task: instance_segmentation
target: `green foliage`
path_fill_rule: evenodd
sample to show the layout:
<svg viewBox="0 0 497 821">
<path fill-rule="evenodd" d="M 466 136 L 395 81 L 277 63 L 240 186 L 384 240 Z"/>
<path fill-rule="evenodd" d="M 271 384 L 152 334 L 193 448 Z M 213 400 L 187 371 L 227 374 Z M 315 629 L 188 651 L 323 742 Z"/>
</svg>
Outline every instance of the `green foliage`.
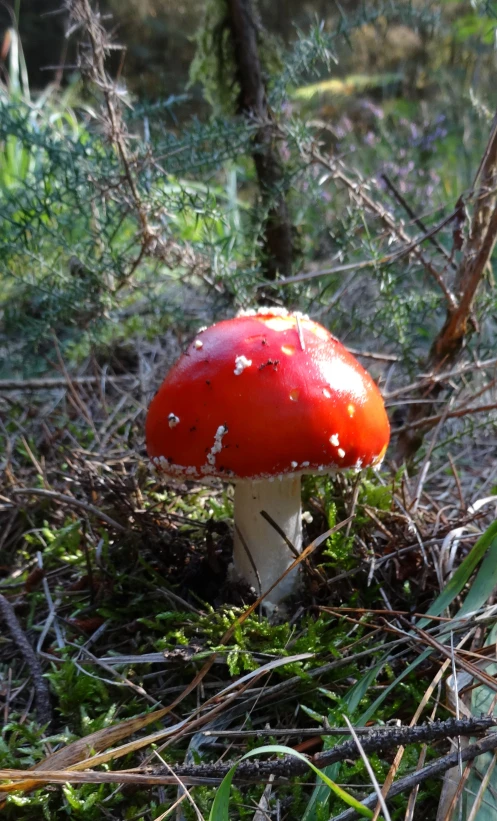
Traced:
<svg viewBox="0 0 497 821">
<path fill-rule="evenodd" d="M 121 171 L 116 153 L 94 129 L 92 119 L 66 111 L 64 101 L 55 99 L 37 107 L 25 101 L 0 95 L 0 189 L 2 193 L 2 220 L 0 224 L 0 302 L 4 304 L 0 333 L 10 355 L 4 359 L 2 376 L 8 376 L 23 367 L 30 373 L 45 370 L 53 349 L 52 335 L 55 331 L 61 345 L 78 358 L 85 354 L 80 344 L 86 339 L 91 344 L 118 341 L 124 334 L 157 333 L 175 319 L 176 310 L 171 295 L 180 274 L 145 258 L 134 278 L 133 294 L 126 291 L 127 278 L 140 254 L 139 215 L 131 212 L 119 193 Z M 228 157 L 236 157 L 249 139 L 249 130 L 241 124 L 195 124 L 180 142 L 172 132 L 163 132 L 156 120 L 160 135 L 153 145 L 158 154 L 172 154 L 167 175 L 147 160 L 147 144 L 139 144 L 135 162 L 141 166 L 137 184 L 146 211 L 163 220 L 172 239 L 181 243 L 194 243 L 199 252 L 212 257 L 215 277 L 226 274 L 226 259 L 238 256 L 245 240 L 239 230 L 240 216 L 245 206 L 233 194 L 232 180 L 235 169 L 227 171 L 227 186 L 208 179 Z M 179 176 L 187 165 L 189 170 L 208 174 L 205 182 L 190 181 Z M 147 294 L 146 310 L 134 308 L 140 288 Z M 116 325 L 123 309 L 132 315 Z M 203 148 L 208 139 L 213 150 L 207 157 Z M 157 311 L 156 301 L 163 305 L 163 314 Z M 166 206 L 168 219 L 159 217 Z"/>
<path fill-rule="evenodd" d="M 80 670 L 71 659 L 56 666 L 48 676 L 58 700 L 59 706 L 63 713 L 74 715 L 80 714 L 80 729 L 89 733 L 106 725 L 108 715 L 107 711 L 96 723 L 88 719 L 89 708 L 108 711 L 110 694 L 106 686 L 97 678 L 81 674 Z"/>
<path fill-rule="evenodd" d="M 308 672 L 329 660 L 339 660 L 351 641 L 347 622 L 327 615 L 310 612 L 293 626 L 286 622 L 272 624 L 265 618 L 254 614 L 237 627 L 228 645 L 220 645 L 220 639 L 243 611 L 239 608 L 202 606 L 203 613 L 174 611 L 161 600 L 150 595 L 151 556 L 143 556 L 128 585 L 124 553 L 118 562 L 114 547 L 113 564 L 105 551 L 101 556 L 109 583 L 105 599 L 96 609 L 109 620 L 111 636 L 119 636 L 119 650 L 126 653 L 126 627 L 134 617 L 136 627 L 130 635 L 135 652 L 163 651 L 179 683 L 186 687 L 197 669 L 214 651 L 217 655 L 216 669 L 229 678 L 257 668 L 270 659 L 306 652 L 314 653 L 306 662 L 295 662 L 273 671 L 271 684 L 298 675 L 302 680 L 297 699 L 300 714 L 316 722 L 317 735 L 324 715 L 332 725 L 342 724 L 344 711 L 355 722 L 372 710 L 375 720 L 385 720 L 402 712 L 404 705 L 417 704 L 424 691 L 424 683 L 414 672 L 398 682 L 395 673 L 387 664 L 381 674 L 381 663 L 366 674 L 353 655 L 316 687 Z M 78 656 L 87 638 L 76 634 L 54 661 L 47 675 L 57 707 L 57 725 L 70 729 L 52 739 L 52 744 L 65 743 L 115 723 L 127 715 L 133 716 L 144 711 L 144 705 L 136 696 L 108 679 L 107 674 Z M 76 577 L 88 567 L 78 539 L 79 522 L 58 529 L 44 523 L 42 533 L 45 543 L 47 568 L 69 567 Z M 3 766 L 31 766 L 44 756 L 37 725 L 22 725 L 13 720 L 4 729 L 0 760 Z M 113 790 L 113 785 L 99 786 L 89 784 L 67 788 L 64 793 L 65 806 L 89 821 L 97 821 Z M 31 796 L 9 796 L 6 818 L 15 818 L 21 807 L 28 821 L 44 812 L 51 821 L 58 817 L 60 803 L 58 791 L 37 790 Z M 145 811 L 154 803 L 149 791 L 112 799 L 115 809 L 123 819 Z M 56 592 L 63 610 L 69 606 L 72 613 L 89 612 L 89 592 L 78 594 L 78 600 L 61 584 Z M 385 647 L 370 644 L 368 623 L 366 618 L 362 627 L 354 631 L 355 648 L 358 653 L 369 648 L 368 662 L 383 655 Z M 243 819 L 247 817 L 247 792 L 234 790 L 230 800 L 230 817 Z M 127 664 L 117 669 L 130 680 L 147 687 L 145 676 L 151 673 L 150 666 Z M 340 772 L 340 784 L 369 782 L 361 764 L 356 762 Z M 207 817 L 218 792 L 203 787 L 195 791 L 195 800 Z M 380 674 L 384 690 L 391 688 L 392 695 L 374 708 L 370 686 Z M 373 756 L 374 769 L 380 777 L 386 774 L 387 766 L 383 760 Z M 300 812 L 303 817 L 305 802 L 304 782 L 298 786 Z M 33 606 L 44 608 L 44 597 L 31 594 Z M 329 804 L 337 813 L 344 805 L 341 797 Z M 373 481 L 368 478 L 365 491 L 368 498 L 375 489 Z M 254 786 L 248 794 L 254 800 L 259 798 L 261 788 Z M 177 749 L 169 760 L 183 760 L 184 751 Z M 338 739 L 325 736 L 324 747 L 331 746 Z M 415 755 L 413 751 L 404 765 L 414 765 Z M 155 802 L 156 813 L 168 807 Z M 97 646 L 93 650 L 97 656 L 106 653 Z M 284 788 L 277 793 L 286 801 Z M 358 683 L 351 688 L 349 679 L 355 679 Z M 287 789 L 293 793 L 298 788 L 293 785 Z"/>
<path fill-rule="evenodd" d="M 240 91 L 236 81 L 236 69 L 233 54 L 233 43 L 230 34 L 228 19 L 228 9 L 225 0 L 209 0 L 205 7 L 203 22 L 196 34 L 196 53 L 190 69 L 190 78 L 192 83 L 201 82 L 205 97 L 215 111 L 219 111 L 225 114 L 233 114 L 236 110 L 237 99 Z"/>
<path fill-rule="evenodd" d="M 354 536 L 347 536 L 343 530 L 340 530 L 330 536 L 327 541 L 325 550 L 323 552 L 323 556 L 328 559 L 331 559 L 333 564 L 337 564 L 341 566 L 346 566 L 351 555 L 354 545 Z M 328 510 L 328 522 L 329 528 L 333 528 L 337 523 L 337 508 L 334 503 L 330 503 Z"/>
<path fill-rule="evenodd" d="M 253 196 L 254 172 L 250 156 L 254 125 L 231 116 L 215 117 L 204 123 L 190 119 L 179 132 L 174 123 L 174 112 L 182 98 L 138 104 L 124 115 L 126 128 L 133 134 L 131 171 L 143 210 L 162 237 L 176 249 L 171 261 L 143 252 L 140 236 L 140 216 L 121 180 L 127 178 L 117 151 L 104 139 L 94 110 L 78 99 L 78 84 L 61 94 L 51 90 L 33 101 L 20 83 L 0 96 L 0 185 L 3 217 L 0 227 L 0 303 L 3 307 L 0 340 L 7 350 L 0 376 L 41 373 L 54 362 L 53 333 L 57 335 L 63 354 L 78 362 L 102 345 L 109 348 L 132 335 L 153 338 L 178 321 L 188 322 L 179 285 L 186 278 L 182 253 L 196 252 L 210 268 L 208 281 L 225 294 L 225 303 L 252 304 L 261 281 L 260 232 L 265 216 L 258 198 Z M 401 348 L 410 369 L 426 349 L 441 308 L 440 294 L 416 267 L 390 269 L 379 263 L 384 251 L 375 223 L 358 210 L 349 208 L 342 192 L 322 180 L 320 170 L 306 162 L 306 149 L 317 137 L 295 102 L 286 106 L 284 187 L 289 190 L 290 212 L 304 261 L 313 261 L 320 252 L 353 262 L 367 256 L 379 261 L 367 285 L 376 308 L 372 316 L 368 301 L 348 300 L 326 307 L 342 279 L 333 276 L 285 290 L 284 300 L 327 312 L 327 323 L 337 332 Z M 460 135 L 473 128 L 454 107 L 444 117 L 445 135 L 436 138 L 417 99 L 401 100 L 387 95 L 366 136 L 362 123 L 342 129 L 340 151 L 360 159 L 358 173 L 370 178 L 390 162 L 401 175 L 408 166 L 415 209 L 426 206 L 426 190 L 438 190 L 436 174 L 453 196 L 468 184 L 472 166 L 457 156 L 465 144 Z M 402 6 L 395 10 L 379 4 L 339 21 L 331 31 L 319 24 L 299 36 L 280 64 L 279 49 L 271 42 L 261 48 L 273 108 L 280 110 L 288 90 L 325 71 L 342 75 L 335 62 L 344 60 L 355 31 L 387 21 L 415 26 L 427 36 L 436 19 L 431 11 Z M 200 29 L 196 69 L 212 96 L 217 94 L 224 107 L 237 96 L 222 0 L 215 0 L 206 7 L 207 23 Z M 209 300 L 203 279 L 187 272 L 192 287 Z M 475 151 L 482 140 L 481 128 L 474 128 Z M 217 36 L 220 51 L 211 47 Z"/>
</svg>

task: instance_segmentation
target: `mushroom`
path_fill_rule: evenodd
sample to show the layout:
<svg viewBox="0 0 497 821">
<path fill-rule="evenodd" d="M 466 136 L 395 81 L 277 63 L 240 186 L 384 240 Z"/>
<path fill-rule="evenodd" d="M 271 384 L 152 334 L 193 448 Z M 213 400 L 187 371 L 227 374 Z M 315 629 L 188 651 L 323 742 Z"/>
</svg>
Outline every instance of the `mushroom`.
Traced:
<svg viewBox="0 0 497 821">
<path fill-rule="evenodd" d="M 215 477 L 234 483 L 234 572 L 264 594 L 294 561 L 288 540 L 299 554 L 302 549 L 301 476 L 306 473 L 325 474 L 348 468 L 357 469 L 380 465 L 388 445 L 390 429 L 381 394 L 369 374 L 327 329 L 301 314 L 273 307 L 244 312 L 201 331 L 168 373 L 149 408 L 146 424 L 147 451 L 156 469 L 169 477 L 200 480 Z M 274 605 L 294 590 L 298 575 L 294 569 L 267 596 Z M 285 540 L 261 513 L 263 509 L 286 536 Z"/>
</svg>

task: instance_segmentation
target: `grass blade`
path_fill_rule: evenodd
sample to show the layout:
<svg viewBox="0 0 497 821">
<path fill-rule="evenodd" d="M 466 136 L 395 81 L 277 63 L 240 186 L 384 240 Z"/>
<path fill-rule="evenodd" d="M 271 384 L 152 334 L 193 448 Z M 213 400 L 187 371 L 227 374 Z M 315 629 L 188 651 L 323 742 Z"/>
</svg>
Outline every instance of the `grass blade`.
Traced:
<svg viewBox="0 0 497 821">
<path fill-rule="evenodd" d="M 477 541 L 469 553 L 454 573 L 440 594 L 427 612 L 426 616 L 438 616 L 452 603 L 462 590 L 486 552 L 495 541 L 497 542 L 497 521 L 492 523 Z M 418 627 L 425 627 L 429 622 L 429 618 L 419 620 Z"/>
</svg>

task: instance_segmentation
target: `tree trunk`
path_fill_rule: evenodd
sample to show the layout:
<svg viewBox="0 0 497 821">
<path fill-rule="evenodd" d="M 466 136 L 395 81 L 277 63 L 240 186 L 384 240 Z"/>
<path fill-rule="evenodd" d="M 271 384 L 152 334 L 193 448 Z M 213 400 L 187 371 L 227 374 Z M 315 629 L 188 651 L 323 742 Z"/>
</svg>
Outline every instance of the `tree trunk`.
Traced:
<svg viewBox="0 0 497 821">
<path fill-rule="evenodd" d="M 237 69 L 237 79 L 240 89 L 238 112 L 260 125 L 253 138 L 253 157 L 263 205 L 267 211 L 264 233 L 264 263 L 265 275 L 268 280 L 275 280 L 278 275 L 284 277 L 291 276 L 294 252 L 292 230 L 286 199 L 283 163 L 274 136 L 273 117 L 267 102 L 266 91 L 258 48 L 258 29 L 250 0 L 227 0 L 229 24 L 233 42 L 233 51 Z"/>
</svg>

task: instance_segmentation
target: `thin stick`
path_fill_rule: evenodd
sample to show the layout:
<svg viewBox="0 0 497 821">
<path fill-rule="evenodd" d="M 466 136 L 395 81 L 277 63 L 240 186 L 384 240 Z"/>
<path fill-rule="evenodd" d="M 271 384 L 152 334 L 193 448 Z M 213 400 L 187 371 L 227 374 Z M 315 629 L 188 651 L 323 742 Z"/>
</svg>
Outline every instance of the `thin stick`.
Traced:
<svg viewBox="0 0 497 821">
<path fill-rule="evenodd" d="M 380 789 L 380 787 L 369 760 L 353 727 L 346 715 L 342 715 L 355 742 L 369 777 L 373 785 L 378 798 L 378 802 L 382 809 L 386 821 L 392 821 L 386 805 L 385 799 Z"/>
<path fill-rule="evenodd" d="M 0 380 L 0 392 L 40 390 L 49 390 L 61 388 L 69 390 L 70 386 L 65 377 L 47 377 L 45 378 L 35 378 L 23 380 L 11 379 L 6 379 Z M 118 376 L 106 377 L 106 381 L 112 384 L 120 384 L 130 382 L 135 383 L 130 387 L 135 387 L 139 385 L 139 380 L 133 375 Z M 79 385 L 87 385 L 98 384 L 101 380 L 101 376 L 71 376 L 71 383 Z"/>
<path fill-rule="evenodd" d="M 497 753 L 494 752 L 491 762 L 483 778 L 469 815 L 466 821 L 476 821 L 476 817 L 482 802 L 484 794 L 486 791 L 488 786 L 497 761 Z"/>
<path fill-rule="evenodd" d="M 126 532 L 126 528 L 115 520 L 91 504 L 57 492 L 36 488 L 14 488 L 9 492 L 14 496 L 28 495 L 37 496 L 48 498 L 73 507 L 80 508 L 95 515 L 120 532 Z"/>
<path fill-rule="evenodd" d="M 405 821 L 412 821 L 414 813 L 417 798 L 419 791 L 419 784 L 411 791 L 408 801 L 405 817 Z M 426 757 L 428 746 L 425 742 L 422 746 L 418 759 L 416 769 L 420 770 L 425 764 Z M 440 691 L 441 687 L 441 682 L 439 679 L 438 684 L 438 695 L 429 720 L 434 721 L 439 704 Z M 422 700 L 426 701 L 427 692 Z M 390 783 L 387 787 L 390 788 Z"/>
<path fill-rule="evenodd" d="M 302 351 L 306 351 L 305 344 L 302 329 L 300 322 L 300 319 L 298 314 L 296 314 L 296 321 L 299 339 Z"/>
<path fill-rule="evenodd" d="M 38 659 L 25 634 L 20 625 L 13 608 L 9 601 L 0 593 L 0 612 L 9 630 L 13 640 L 21 652 L 24 659 L 29 668 L 32 677 L 36 695 L 36 703 L 38 719 L 41 724 L 48 725 L 52 722 L 52 714 L 49 688 Z"/>
<path fill-rule="evenodd" d="M 425 417 L 419 420 L 413 421 L 396 430 L 396 433 L 412 430 L 424 427 L 429 427 L 445 419 L 452 418 L 460 418 L 468 415 L 491 411 L 497 409 L 497 404 L 496 402 L 485 405 L 468 407 L 456 409 L 442 414 Z"/>
<path fill-rule="evenodd" d="M 419 246 L 420 240 L 414 242 L 401 225 L 396 222 L 388 210 L 374 200 L 364 191 L 363 184 L 355 182 L 343 171 L 339 168 L 336 162 L 327 158 L 315 149 L 311 155 L 314 160 L 333 173 L 333 178 L 343 183 L 350 192 L 355 200 L 377 216 L 391 234 L 406 244 L 436 282 L 443 293 L 449 310 L 457 309 L 457 303 L 453 294 L 448 288 L 439 272 L 428 258 L 424 255 Z"/>
<path fill-rule="evenodd" d="M 346 345 L 348 351 L 352 353 L 357 356 L 378 361 L 393 362 L 398 362 L 402 361 L 402 357 L 393 354 L 381 353 L 360 350 Z"/>
<path fill-rule="evenodd" d="M 382 172 L 381 177 L 389 190 L 395 198 L 418 227 L 422 230 L 424 234 L 427 234 L 428 230 L 421 218 L 418 217 L 409 204 L 390 179 L 387 174 L 383 173 Z M 457 266 L 447 251 L 434 235 L 430 234 L 427 238 L 430 243 L 439 251 L 454 270 L 456 270 Z"/>
<path fill-rule="evenodd" d="M 447 381 L 453 377 L 459 376 L 467 372 L 473 372 L 476 370 L 482 370 L 497 365 L 497 358 L 480 361 L 474 361 L 450 370 L 441 372 L 435 370 L 430 373 L 421 374 L 419 381 L 386 393 L 384 395 L 385 400 L 389 400 L 402 395 L 417 391 L 421 391 L 424 388 L 431 387 L 432 384 Z M 349 348 L 352 352 L 354 350 Z"/>
<path fill-rule="evenodd" d="M 400 779 L 392 785 L 387 796 L 388 800 L 420 784 L 430 778 L 442 775 L 459 762 L 459 755 L 457 751 L 440 758 Z M 497 734 L 491 734 L 477 743 L 469 746 L 461 752 L 461 758 L 463 762 L 471 761 L 481 755 L 494 750 L 497 746 Z M 357 817 L 356 811 L 352 809 L 341 813 L 329 821 L 354 821 Z M 372 793 L 360 802 L 367 808 L 371 808 L 375 805 L 377 798 L 376 793 Z"/>
<path fill-rule="evenodd" d="M 365 260 L 336 266 L 332 268 L 322 269 L 316 271 L 304 272 L 293 276 L 278 280 L 274 285 L 278 287 L 324 276 L 332 275 L 393 263 L 399 260 L 403 257 L 411 253 L 423 242 L 438 233 L 441 229 L 454 220 L 458 212 L 455 210 L 424 235 L 397 251 L 372 260 Z"/>
<path fill-rule="evenodd" d="M 172 768 L 159 753 L 156 749 L 153 754 L 158 758 L 162 765 L 164 767 L 173 775 L 181 791 L 180 795 L 184 794 L 194 810 L 197 817 L 197 821 L 205 821 L 195 801 L 183 782 L 181 780 L 174 772 Z"/>
</svg>

